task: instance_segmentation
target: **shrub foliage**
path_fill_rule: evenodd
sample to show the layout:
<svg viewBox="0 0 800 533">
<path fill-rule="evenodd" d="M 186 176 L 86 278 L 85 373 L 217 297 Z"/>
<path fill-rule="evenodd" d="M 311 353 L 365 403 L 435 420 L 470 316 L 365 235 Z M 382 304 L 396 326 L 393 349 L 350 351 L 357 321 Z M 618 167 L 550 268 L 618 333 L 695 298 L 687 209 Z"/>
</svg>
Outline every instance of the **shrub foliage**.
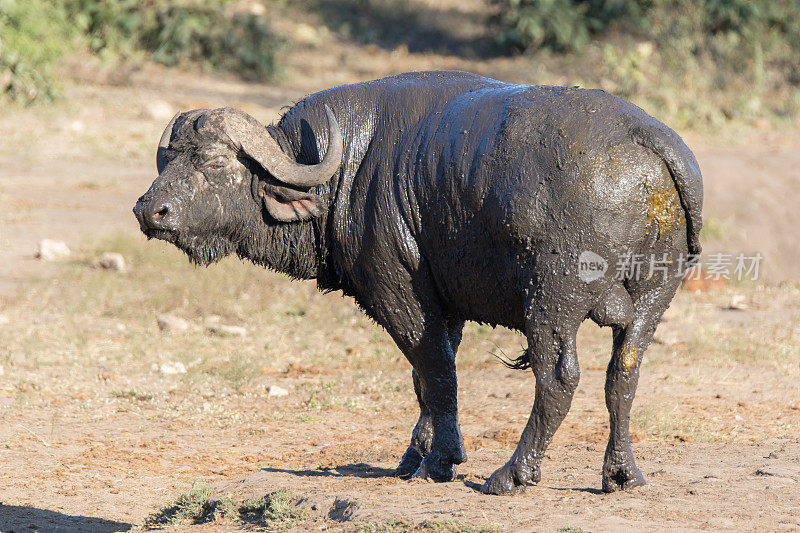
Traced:
<svg viewBox="0 0 800 533">
<path fill-rule="evenodd" d="M 264 17 L 245 11 L 236 11 L 236 6 L 225 0 L 186 0 L 177 2 L 126 0 L 63 0 L 69 13 L 74 13 L 78 30 L 86 36 L 88 47 L 95 53 L 129 56 L 138 51 L 146 53 L 150 59 L 170 66 L 189 62 L 198 63 L 210 68 L 234 72 L 253 78 L 261 79 L 270 77 L 276 70 L 275 54 L 280 44 Z"/>
<path fill-rule="evenodd" d="M 764 47 L 787 46 L 797 48 L 800 44 L 800 4 L 794 0 L 490 0 L 496 9 L 496 20 L 499 24 L 498 42 L 511 49 L 547 48 L 557 51 L 577 50 L 588 44 L 591 38 L 616 29 L 648 38 L 653 38 L 662 44 L 678 41 L 700 48 L 714 45 L 717 40 L 744 42 L 761 42 Z"/>
<path fill-rule="evenodd" d="M 605 32 L 611 25 L 623 23 L 633 26 L 641 24 L 647 0 L 491 0 L 497 9 L 497 19 L 501 29 L 498 35 L 498 41 L 504 48 L 521 51 L 531 48 L 546 48 L 559 52 L 581 49 L 590 41 L 591 36 Z"/>
<path fill-rule="evenodd" d="M 276 54 L 282 43 L 272 31 L 264 15 L 237 9 L 237 5 L 227 0 L 0 0 L 0 98 L 24 103 L 52 99 L 58 92 L 58 86 L 52 72 L 52 65 L 67 53 L 81 49 L 86 49 L 107 59 L 147 59 L 169 65 L 198 64 L 206 68 L 234 72 L 251 79 L 267 79 L 276 72 Z"/>
<path fill-rule="evenodd" d="M 0 100 L 5 99 L 21 103 L 28 103 L 38 99 L 51 100 L 59 93 L 51 67 L 52 63 L 63 55 L 65 47 L 64 41 L 68 38 L 68 31 L 62 6 L 43 0 L 0 0 Z"/>
<path fill-rule="evenodd" d="M 563 64 L 577 65 L 572 82 L 588 86 L 599 86 L 655 112 L 676 127 L 717 128 L 731 119 L 749 121 L 761 117 L 790 121 L 800 113 L 800 14 L 800 3 L 796 0 L 490 0 L 495 8 L 494 26 L 497 42 L 510 51 L 522 51 L 541 57 L 559 55 L 571 59 Z"/>
</svg>

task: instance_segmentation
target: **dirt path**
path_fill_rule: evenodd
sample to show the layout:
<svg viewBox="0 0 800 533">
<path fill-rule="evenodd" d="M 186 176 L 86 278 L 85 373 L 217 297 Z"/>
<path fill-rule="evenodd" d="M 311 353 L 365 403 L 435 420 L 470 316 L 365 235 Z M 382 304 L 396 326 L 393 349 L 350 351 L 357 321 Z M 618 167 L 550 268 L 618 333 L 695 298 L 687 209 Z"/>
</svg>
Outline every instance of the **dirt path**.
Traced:
<svg viewBox="0 0 800 533">
<path fill-rule="evenodd" d="M 482 495 L 477 490 L 484 478 L 508 458 L 507 451 L 482 449 L 472 454 L 462 481 L 447 484 L 409 483 L 386 477 L 390 463 L 344 465 L 335 469 L 296 470 L 289 468 L 269 468 L 223 487 L 223 491 L 248 497 L 260 495 L 266 487 L 288 487 L 303 495 L 327 517 L 341 517 L 345 507 L 347 520 L 373 522 L 390 518 L 419 522 L 450 517 L 480 526 L 500 525 L 513 531 L 552 530 L 571 526 L 593 531 L 716 530 L 734 531 L 759 527 L 768 530 L 793 530 L 800 526 L 797 479 L 800 474 L 800 448 L 796 439 L 773 439 L 760 446 L 725 446 L 710 444 L 689 445 L 654 443 L 637 447 L 640 462 L 649 465 L 646 474 L 651 483 L 642 489 L 624 494 L 603 495 L 597 488 L 598 472 L 595 466 L 601 459 L 605 446 L 577 442 L 556 447 L 549 453 L 546 480 L 518 495 L 500 498 Z"/>
<path fill-rule="evenodd" d="M 797 411 L 780 407 L 793 392 L 793 382 L 781 378 L 767 391 L 741 391 L 741 377 L 757 374 L 759 383 L 773 374 L 757 366 L 750 372 L 734 367 L 707 375 L 710 385 L 680 378 L 680 366 L 666 364 L 656 352 L 652 366 L 644 371 L 638 404 L 678 414 L 676 427 L 659 428 L 635 418 L 637 460 L 650 482 L 645 488 L 606 496 L 599 491 L 606 425 L 602 400 L 602 354 L 593 352 L 590 339 L 582 338 L 584 376 L 572 410 L 546 456 L 541 484 L 509 498 L 482 496 L 476 488 L 510 456 L 530 405 L 532 380 L 527 372 L 510 373 L 491 363 L 483 370 L 462 370 L 462 422 L 470 457 L 456 482 L 443 484 L 405 482 L 391 477 L 416 416 L 410 391 L 403 385 L 409 376 L 400 363 L 391 364 L 377 383 L 362 372 L 349 370 L 346 358 L 277 381 L 293 393 L 287 399 L 269 399 L 258 393 L 218 394 L 206 400 L 178 380 L 89 363 L 86 370 L 62 376 L 61 366 L 20 372 L 13 393 L 0 392 L 6 405 L 3 413 L 0 530 L 19 530 L 33 524 L 40 530 L 121 531 L 139 523 L 198 478 L 214 481 L 220 496 L 236 496 L 240 501 L 281 489 L 291 489 L 314 518 L 299 529 L 339 526 L 350 532 L 362 523 L 456 519 L 477 526 L 500 526 L 506 531 L 554 530 L 571 526 L 593 531 L 712 530 L 751 530 L 790 531 L 800 527 L 800 448 Z M 368 402 L 361 408 L 340 408 L 321 393 L 313 395 L 323 407 L 312 407 L 304 387 L 321 379 L 339 384 L 336 393 Z M 691 413 L 713 420 L 724 419 L 713 437 L 692 428 Z M 153 401 L 125 400 L 112 392 L 130 389 L 152 393 Z M 190 527 L 190 531 L 231 530 L 230 523 Z M 499 344 L 508 346 L 510 338 L 492 336 Z"/>
</svg>

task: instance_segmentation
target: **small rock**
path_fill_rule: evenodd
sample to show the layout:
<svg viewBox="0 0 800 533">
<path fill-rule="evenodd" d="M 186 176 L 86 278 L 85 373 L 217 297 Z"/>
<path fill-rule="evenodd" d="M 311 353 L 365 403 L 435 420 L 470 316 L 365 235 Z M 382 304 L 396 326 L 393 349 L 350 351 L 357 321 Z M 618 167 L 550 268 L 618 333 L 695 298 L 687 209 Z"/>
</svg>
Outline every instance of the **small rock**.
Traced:
<svg viewBox="0 0 800 533">
<path fill-rule="evenodd" d="M 0 376 L 4 375 L 4 367 L 1 363 L 0 366 Z"/>
<path fill-rule="evenodd" d="M 227 336 L 232 337 L 236 336 L 240 337 L 244 337 L 247 335 L 247 331 L 245 327 L 241 326 L 236 326 L 221 324 L 208 324 L 207 329 L 210 333 L 221 336 Z"/>
<path fill-rule="evenodd" d="M 35 253 L 35 257 L 44 261 L 56 261 L 68 257 L 70 254 L 70 250 L 66 244 L 62 241 L 57 241 L 49 239 L 44 239 L 39 242 Z"/>
<path fill-rule="evenodd" d="M 156 120 L 167 120 L 171 119 L 175 112 L 172 106 L 168 102 L 161 100 L 155 100 L 145 105 L 142 112 L 143 116 Z"/>
<path fill-rule="evenodd" d="M 10 323 L 10 318 L 5 314 L 0 314 L 0 325 L 4 325 Z"/>
<path fill-rule="evenodd" d="M 189 326 L 188 322 L 183 318 L 167 313 L 157 316 L 157 323 L 161 331 L 170 332 L 182 332 L 188 330 Z"/>
<path fill-rule="evenodd" d="M 284 397 L 289 395 L 289 391 L 283 388 L 276 385 L 272 385 L 267 388 L 268 396 L 271 397 Z"/>
<path fill-rule="evenodd" d="M 746 301 L 746 297 L 741 294 L 737 294 L 732 296 L 730 303 L 728 308 L 732 310 L 748 310 L 749 306 Z"/>
<path fill-rule="evenodd" d="M 100 257 L 98 261 L 99 266 L 104 269 L 124 272 L 126 268 L 125 260 L 122 254 L 114 252 L 105 252 Z"/>
<path fill-rule="evenodd" d="M 204 321 L 207 325 L 212 324 L 218 324 L 221 322 L 222 318 L 221 316 L 213 314 L 204 317 Z"/>
<path fill-rule="evenodd" d="M 78 119 L 71 120 L 67 119 L 67 120 L 58 121 L 57 126 L 60 130 L 75 133 L 83 131 L 85 128 L 85 123 Z"/>
<path fill-rule="evenodd" d="M 180 362 L 168 362 L 160 364 L 159 368 L 160 373 L 167 375 L 183 374 L 187 372 L 185 365 Z"/>
</svg>

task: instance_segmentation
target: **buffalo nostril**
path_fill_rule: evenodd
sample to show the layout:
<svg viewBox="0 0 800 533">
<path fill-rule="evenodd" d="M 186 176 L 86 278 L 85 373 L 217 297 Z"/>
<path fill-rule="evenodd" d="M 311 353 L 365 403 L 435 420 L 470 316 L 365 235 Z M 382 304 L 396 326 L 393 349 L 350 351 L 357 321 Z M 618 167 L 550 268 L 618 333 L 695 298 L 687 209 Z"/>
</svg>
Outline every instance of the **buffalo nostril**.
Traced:
<svg viewBox="0 0 800 533">
<path fill-rule="evenodd" d="M 164 205 L 154 213 L 154 218 L 156 219 L 160 219 L 166 216 L 169 210 L 169 209 L 168 205 Z"/>
</svg>

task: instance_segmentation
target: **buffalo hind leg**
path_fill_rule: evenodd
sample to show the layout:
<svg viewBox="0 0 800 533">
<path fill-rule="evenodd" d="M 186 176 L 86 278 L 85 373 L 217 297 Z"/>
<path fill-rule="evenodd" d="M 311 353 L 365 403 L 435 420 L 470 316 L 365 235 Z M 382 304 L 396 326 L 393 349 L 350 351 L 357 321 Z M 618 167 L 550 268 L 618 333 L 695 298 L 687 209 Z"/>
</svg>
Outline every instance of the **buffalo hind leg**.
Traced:
<svg viewBox="0 0 800 533">
<path fill-rule="evenodd" d="M 527 352 L 536 381 L 534 405 L 529 419 L 516 449 L 510 460 L 487 480 L 480 490 L 488 494 L 501 494 L 511 492 L 529 482 L 538 482 L 541 476 L 540 471 L 541 460 L 555 432 L 568 412 L 580 375 L 576 349 L 576 335 L 582 316 L 575 316 L 554 314 L 530 321 L 527 327 L 528 345 Z"/>
<path fill-rule="evenodd" d="M 433 421 L 430 411 L 426 406 L 423 399 L 422 384 L 416 370 L 412 370 L 412 378 L 415 392 L 420 409 L 420 416 L 413 430 L 410 444 L 396 470 L 395 475 L 405 479 L 409 478 L 417 472 L 424 457 L 430 452 L 433 439 Z M 448 324 L 448 337 L 453 355 L 457 352 L 461 339 L 464 321 L 453 321 Z"/>
<path fill-rule="evenodd" d="M 641 472 L 636 466 L 630 441 L 629 425 L 631 408 L 638 383 L 639 367 L 644 352 L 651 342 L 658 323 L 673 297 L 680 282 L 680 276 L 671 276 L 653 286 L 653 279 L 645 281 L 643 287 L 632 281 L 629 290 L 635 302 L 632 322 L 623 328 L 615 327 L 613 337 L 613 353 L 608 368 L 605 388 L 606 402 L 610 420 L 610 436 L 605 454 L 602 475 L 602 488 L 605 493 L 645 485 L 645 480 Z"/>
</svg>

